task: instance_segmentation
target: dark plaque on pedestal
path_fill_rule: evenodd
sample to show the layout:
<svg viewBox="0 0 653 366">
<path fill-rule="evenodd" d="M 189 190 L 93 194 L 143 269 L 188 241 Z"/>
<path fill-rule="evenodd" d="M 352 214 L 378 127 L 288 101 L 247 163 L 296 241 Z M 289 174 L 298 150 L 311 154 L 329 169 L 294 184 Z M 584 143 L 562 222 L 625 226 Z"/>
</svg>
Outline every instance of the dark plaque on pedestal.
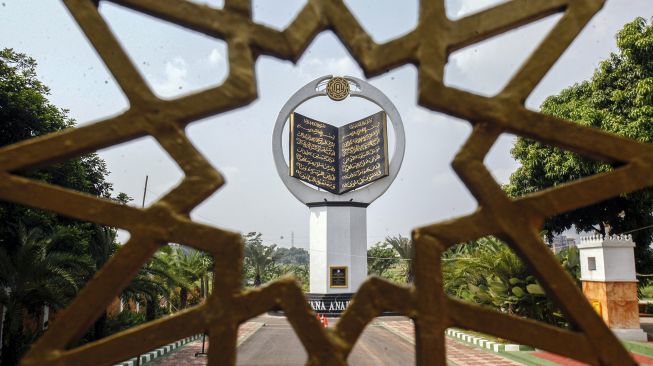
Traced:
<svg viewBox="0 0 653 366">
<path fill-rule="evenodd" d="M 330 275 L 330 288 L 344 288 L 348 287 L 348 275 L 346 266 L 340 266 L 336 267 L 330 267 L 329 271 Z"/>
<path fill-rule="evenodd" d="M 292 114 L 290 120 L 290 176 L 294 177 L 335 194 L 341 194 L 364 186 L 389 174 L 387 144 L 387 124 L 385 112 L 381 111 L 365 118 L 345 125 L 339 128 L 307 117 L 297 113 Z"/>
</svg>

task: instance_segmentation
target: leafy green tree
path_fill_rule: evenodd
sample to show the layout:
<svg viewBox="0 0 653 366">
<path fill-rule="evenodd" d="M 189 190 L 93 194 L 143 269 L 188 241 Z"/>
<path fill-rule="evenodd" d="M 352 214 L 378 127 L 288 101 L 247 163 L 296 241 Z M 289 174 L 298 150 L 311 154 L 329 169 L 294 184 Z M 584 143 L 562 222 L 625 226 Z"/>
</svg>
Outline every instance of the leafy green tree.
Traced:
<svg viewBox="0 0 653 366">
<path fill-rule="evenodd" d="M 279 263 L 284 264 L 288 264 L 309 265 L 309 253 L 306 249 L 302 248 L 294 247 L 288 248 L 278 247 L 277 251 L 279 258 Z"/>
<path fill-rule="evenodd" d="M 61 241 L 70 238 L 70 233 L 46 235 L 39 229 L 28 230 L 20 223 L 13 237 L 18 238 L 16 243 L 8 247 L 0 247 L 0 303 L 6 310 L 5 318 L 2 329 L 2 351 L 0 360 L 2 365 L 16 365 L 21 355 L 27 350 L 27 346 L 32 337 L 26 337 L 25 323 L 27 318 L 33 320 L 38 326 L 42 321 L 44 305 L 53 310 L 63 308 L 76 293 L 85 280 L 93 271 L 92 264 L 88 256 L 81 256 L 65 251 L 55 250 L 70 245 Z M 31 331 L 38 332 L 42 331 L 38 328 Z"/>
<path fill-rule="evenodd" d="M 0 52 L 0 132 L 0 146 L 4 146 L 28 139 L 74 127 L 75 121 L 68 116 L 68 111 L 58 108 L 48 101 L 49 89 L 37 79 L 36 61 L 27 55 L 3 48 Z M 92 268 L 96 270 L 108 258 L 107 253 L 94 252 L 96 248 L 98 229 L 108 236 L 115 235 L 115 230 L 65 217 L 52 213 L 16 204 L 0 201 L 0 247 L 10 258 L 23 250 L 21 233 L 14 228 L 23 225 L 26 232 L 41 232 L 43 237 L 42 241 L 47 241 L 45 257 L 66 255 L 91 263 Z M 105 162 L 96 154 L 92 153 L 64 161 L 50 164 L 47 166 L 15 172 L 21 176 L 104 198 L 111 198 L 112 184 L 105 179 L 109 174 Z M 66 269 L 69 275 L 86 282 L 95 271 L 85 271 L 76 266 L 70 266 Z M 93 334 L 84 337 L 85 341 L 96 338 L 103 333 L 104 316 L 95 325 Z M 70 300 L 73 296 L 67 292 L 61 299 Z"/>
<path fill-rule="evenodd" d="M 270 266 L 268 271 L 266 271 L 265 277 L 262 278 L 262 282 L 270 281 L 285 275 L 293 275 L 297 280 L 301 286 L 303 291 L 308 292 L 309 290 L 309 268 L 308 264 L 282 263 L 277 263 L 271 266 Z"/>
<path fill-rule="evenodd" d="M 401 260 L 405 261 L 406 265 L 406 283 L 414 283 L 413 257 L 414 259 L 414 246 L 411 239 L 398 235 L 399 236 L 386 237 L 382 245 L 392 248 L 398 255 Z"/>
<path fill-rule="evenodd" d="M 393 267 L 399 264 L 400 260 L 396 251 L 385 243 L 377 243 L 367 250 L 367 254 L 368 274 L 386 278 L 386 272 Z"/>
<path fill-rule="evenodd" d="M 262 278 L 266 276 L 269 270 L 271 270 L 277 262 L 279 258 L 279 254 L 276 249 L 276 245 L 274 244 L 268 246 L 262 243 L 262 233 L 251 232 L 245 235 L 244 234 L 245 246 L 245 262 L 247 266 L 251 267 L 254 278 L 253 286 L 260 286 L 262 283 Z"/>
<path fill-rule="evenodd" d="M 566 88 L 559 94 L 547 98 L 541 107 L 543 113 L 573 121 L 581 125 L 593 127 L 646 143 L 653 143 L 653 50 L 653 27 L 644 18 L 638 18 L 623 27 L 617 34 L 618 53 L 614 53 L 596 69 L 591 79 Z M 649 248 L 653 234 L 653 228 L 647 226 L 653 225 L 653 190 L 647 189 L 613 198 L 594 205 L 562 214 L 547 220 L 544 229 L 550 233 L 559 233 L 574 226 L 580 231 L 590 231 L 602 234 L 617 234 L 637 229 L 632 235 L 636 244 L 636 255 L 638 272 L 653 272 L 653 257 Z M 520 196 L 581 178 L 610 171 L 620 165 L 615 163 L 597 161 L 525 138 L 519 138 L 510 153 L 522 165 L 511 177 L 505 189 L 511 196 Z"/>
<path fill-rule="evenodd" d="M 67 111 L 56 107 L 47 100 L 50 89 L 36 78 L 36 61 L 27 55 L 15 52 L 11 49 L 1 49 L 0 54 L 0 122 L 0 147 L 27 139 L 74 127 L 75 121 L 68 116 Z M 108 172 L 105 162 L 96 154 L 89 154 L 36 169 L 16 172 L 22 176 L 97 196 L 109 198 L 112 192 L 112 184 L 106 180 Z M 93 228 L 79 221 L 36 209 L 6 202 L 0 202 L 0 247 L 7 247 L 19 242 L 12 228 L 20 222 L 28 228 L 38 227 L 45 231 L 56 231 L 55 226 L 80 226 L 87 234 L 87 241 L 92 234 Z"/>
<path fill-rule="evenodd" d="M 4 108 L 0 108 L 0 118 L 3 122 L 0 126 L 0 146 L 65 129 L 74 125 L 74 121 L 66 116 L 66 111 L 57 108 L 48 102 L 46 97 L 49 93 L 49 88 L 40 82 L 36 76 L 36 61 L 24 54 L 15 52 L 11 49 L 2 49 L 0 53 L 0 104 Z"/>
<path fill-rule="evenodd" d="M 120 192 L 114 199 L 122 204 L 127 204 L 132 201 L 133 201 L 133 198 L 123 192 Z"/>
<path fill-rule="evenodd" d="M 557 258 L 560 264 L 570 275 L 574 279 L 576 283 L 579 288 L 581 287 L 580 274 L 580 255 L 579 250 L 576 246 L 572 246 L 563 249 L 556 254 L 556 259 Z"/>
</svg>

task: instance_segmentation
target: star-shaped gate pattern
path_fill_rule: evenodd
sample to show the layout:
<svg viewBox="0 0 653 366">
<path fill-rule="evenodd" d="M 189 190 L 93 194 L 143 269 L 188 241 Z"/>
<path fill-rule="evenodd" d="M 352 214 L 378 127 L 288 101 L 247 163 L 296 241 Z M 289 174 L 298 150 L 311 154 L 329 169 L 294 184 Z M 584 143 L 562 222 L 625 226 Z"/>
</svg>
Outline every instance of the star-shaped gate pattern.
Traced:
<svg viewBox="0 0 653 366">
<path fill-rule="evenodd" d="M 417 364 L 445 365 L 444 329 L 454 326 L 477 330 L 547 350 L 592 364 L 617 365 L 635 364 L 544 245 L 538 233 L 544 218 L 652 185 L 653 147 L 525 109 L 524 101 L 571 42 L 603 4 L 603 0 L 514 0 L 452 22 L 445 15 L 444 0 L 421 0 L 418 26 L 406 35 L 380 45 L 375 43 L 341 0 L 310 0 L 287 28 L 281 32 L 253 22 L 250 0 L 226 0 L 222 10 L 182 0 L 113 0 L 118 4 L 228 42 L 229 75 L 221 86 L 171 100 L 161 100 L 152 93 L 97 10 L 99 0 L 63 0 L 129 100 L 130 108 L 120 115 L 93 124 L 17 143 L 0 149 L 0 198 L 129 231 L 132 237 L 91 280 L 24 357 L 22 365 L 79 365 L 83 364 L 110 365 L 174 340 L 208 330 L 211 341 L 208 365 L 235 364 L 237 325 L 280 304 L 307 352 L 309 364 L 343 364 L 365 326 L 386 309 L 407 315 L 415 321 Z M 418 67 L 419 105 L 470 121 L 474 131 L 453 161 L 453 167 L 480 204 L 473 214 L 413 230 L 416 278 L 414 287 L 404 287 L 371 277 L 361 287 L 335 329 L 323 329 L 315 319 L 297 283 L 286 277 L 257 290 L 243 290 L 240 279 L 243 249 L 240 235 L 191 221 L 188 213 L 223 184 L 223 178 L 192 145 L 184 131 L 186 125 L 196 120 L 247 105 L 257 97 L 254 67 L 257 57 L 263 54 L 295 62 L 318 33 L 332 29 L 369 77 L 408 63 Z M 440 259 L 442 252 L 453 244 L 493 234 L 505 240 L 528 265 L 548 294 L 574 324 L 574 331 L 496 312 L 447 297 L 443 292 Z M 48 164 L 148 135 L 153 136 L 183 170 L 185 176 L 178 186 L 147 209 L 138 209 L 20 177 L 11 172 Z M 209 253 L 215 258 L 214 290 L 204 304 L 76 348 L 70 348 L 159 247 L 168 242 L 181 243 Z M 505 131 L 603 160 L 623 163 L 612 171 L 518 198 L 507 198 L 482 162 L 497 137 Z M 556 13 L 563 13 L 557 24 L 497 96 L 485 97 L 443 85 L 444 66 L 451 52 Z"/>
</svg>

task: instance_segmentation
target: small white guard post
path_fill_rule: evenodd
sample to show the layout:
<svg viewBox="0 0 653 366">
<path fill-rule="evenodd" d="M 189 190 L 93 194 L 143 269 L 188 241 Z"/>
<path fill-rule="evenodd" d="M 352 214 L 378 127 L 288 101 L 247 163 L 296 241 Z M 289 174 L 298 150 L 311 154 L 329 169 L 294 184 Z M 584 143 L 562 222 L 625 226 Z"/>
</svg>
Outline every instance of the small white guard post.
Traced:
<svg viewBox="0 0 653 366">
<path fill-rule="evenodd" d="M 634 251 L 635 244 L 632 240 L 631 235 L 618 235 L 606 236 L 597 235 L 593 236 L 582 237 L 578 246 L 580 253 L 582 290 L 584 294 L 609 327 L 617 337 L 623 340 L 640 341 L 647 341 L 647 334 L 640 328 L 636 277 Z"/>
</svg>

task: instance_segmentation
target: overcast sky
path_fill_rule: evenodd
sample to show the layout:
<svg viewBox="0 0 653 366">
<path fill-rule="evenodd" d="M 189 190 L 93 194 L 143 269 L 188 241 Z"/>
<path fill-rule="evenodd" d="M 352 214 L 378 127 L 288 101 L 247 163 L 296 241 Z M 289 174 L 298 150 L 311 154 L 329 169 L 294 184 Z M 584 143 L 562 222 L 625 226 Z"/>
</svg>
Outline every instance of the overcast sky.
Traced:
<svg viewBox="0 0 653 366">
<path fill-rule="evenodd" d="M 359 67 L 332 33 L 324 32 L 314 40 L 297 64 L 261 56 L 256 63 L 259 99 L 247 107 L 191 124 L 187 131 L 197 148 L 226 176 L 227 184 L 192 212 L 194 220 L 242 232 L 261 231 L 266 241 L 290 247 L 293 232 L 296 246 L 308 248 L 308 210 L 288 192 L 276 173 L 271 152 L 271 135 L 276 116 L 288 97 L 308 81 L 327 74 L 363 77 Z M 398 108 L 405 126 L 407 147 L 403 166 L 395 182 L 386 193 L 368 208 L 368 244 L 374 244 L 389 235 L 408 235 L 412 228 L 469 213 L 477 204 L 449 166 L 454 155 L 471 131 L 469 123 L 432 112 L 416 105 L 416 69 L 409 65 L 368 80 L 389 96 Z M 38 77 L 51 88 L 50 100 L 57 106 L 68 109 L 81 126 L 121 113 L 129 106 L 117 85 L 64 6 L 58 1 L 26 0 L 0 0 L 0 47 L 9 47 L 32 56 L 38 61 Z M 173 98 L 220 84 L 228 72 L 224 42 L 102 1 L 101 12 L 154 92 L 163 98 Z M 560 17 L 553 16 L 452 54 L 446 69 L 446 84 L 486 95 L 497 93 Z M 585 29 L 547 75 L 528 100 L 527 107 L 537 110 L 543 99 L 576 82 L 589 78 L 597 64 L 616 49 L 615 34 L 624 24 L 639 16 L 649 19 L 653 16 L 653 2 L 649 0 L 608 0 L 606 5 Z M 98 152 L 108 165 L 116 192 L 127 192 L 140 206 L 145 175 L 150 175 L 146 204 L 153 202 L 178 183 L 182 172 L 152 138 L 144 138 Z M 376 42 L 384 42 L 409 31 L 417 25 L 417 1 L 345 1 Z M 347 100 L 334 107 L 327 98 L 320 98 L 300 107 L 299 111 L 322 121 L 340 125 L 375 112 L 379 109 L 367 102 Z M 280 30 L 287 26 L 305 1 L 254 0 L 254 19 Z M 517 166 L 509 152 L 515 137 L 503 135 L 485 160 L 497 180 L 504 184 Z M 447 0 L 447 16 L 458 18 L 504 1 L 492 0 Z M 221 8 L 222 1 L 197 1 Z"/>
</svg>

